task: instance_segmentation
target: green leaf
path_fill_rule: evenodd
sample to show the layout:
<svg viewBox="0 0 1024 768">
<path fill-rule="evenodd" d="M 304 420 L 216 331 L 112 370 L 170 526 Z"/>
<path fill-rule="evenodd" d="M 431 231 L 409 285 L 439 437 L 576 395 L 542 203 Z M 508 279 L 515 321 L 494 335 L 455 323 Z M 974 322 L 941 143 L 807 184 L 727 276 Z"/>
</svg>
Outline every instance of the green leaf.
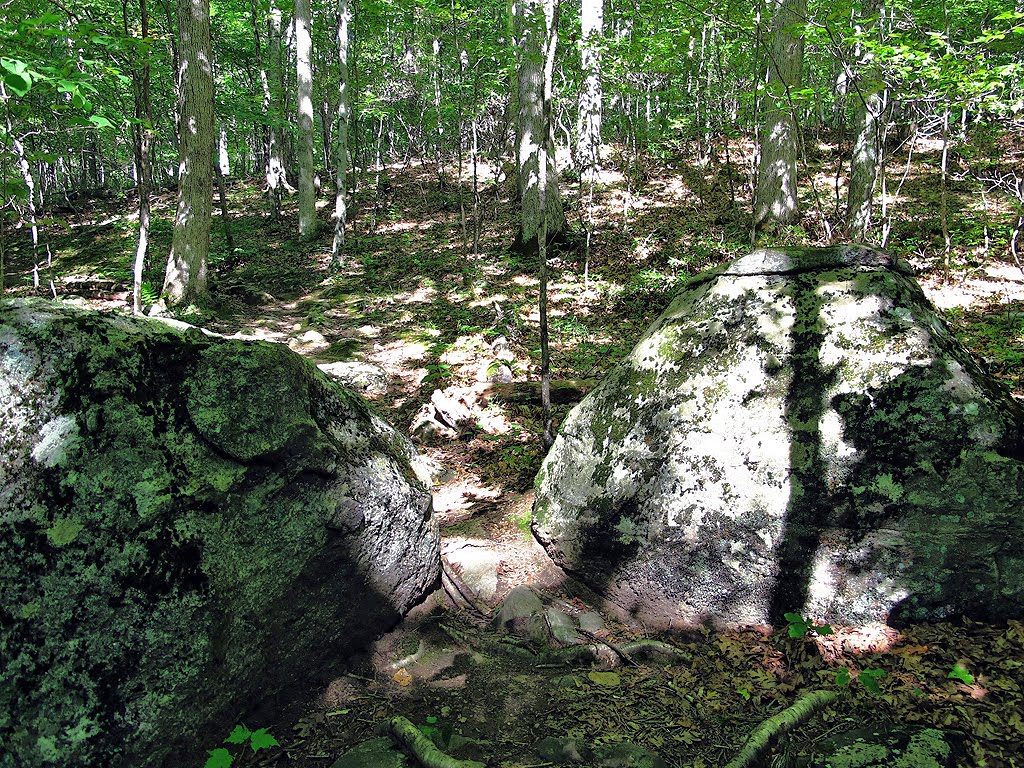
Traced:
<svg viewBox="0 0 1024 768">
<path fill-rule="evenodd" d="M 745 699 L 743 700 L 749 701 L 751 697 L 750 691 L 746 688 L 741 688 L 736 691 L 740 695 Z"/>
<path fill-rule="evenodd" d="M 270 734 L 266 728 L 260 728 L 250 734 L 250 744 L 253 752 L 257 752 L 261 750 L 276 746 L 280 746 L 280 744 L 274 736 Z"/>
<path fill-rule="evenodd" d="M 218 748 L 208 752 L 209 756 L 204 764 L 204 768 L 228 768 L 234 763 L 234 758 L 227 749 L 222 748 Z"/>
<path fill-rule="evenodd" d="M 98 115 L 93 115 L 89 117 L 89 122 L 96 126 L 98 128 L 114 128 L 113 124 L 106 118 Z"/>
<path fill-rule="evenodd" d="M 972 685 L 975 679 L 973 675 L 964 667 L 960 663 L 956 663 L 946 677 L 949 679 L 955 679 L 959 680 L 966 685 Z"/>
<path fill-rule="evenodd" d="M 875 695 L 879 695 L 881 691 L 877 681 L 886 676 L 886 671 L 879 669 L 867 669 L 860 672 L 858 678 L 866 690 Z"/>
<path fill-rule="evenodd" d="M 620 676 L 614 672 L 592 671 L 588 673 L 588 678 L 593 682 L 601 686 L 612 687 L 619 685 L 620 681 Z"/>
<path fill-rule="evenodd" d="M 846 668 L 842 668 L 837 672 L 835 681 L 838 686 L 845 686 L 849 684 L 851 680 L 850 670 Z"/>
<path fill-rule="evenodd" d="M 28 93 L 31 88 L 32 82 L 30 77 L 27 73 L 5 72 L 3 78 L 4 83 L 16 96 L 23 97 Z"/>
<path fill-rule="evenodd" d="M 229 744 L 243 744 L 248 741 L 252 733 L 243 724 L 237 724 L 229 735 L 224 741 Z"/>
</svg>

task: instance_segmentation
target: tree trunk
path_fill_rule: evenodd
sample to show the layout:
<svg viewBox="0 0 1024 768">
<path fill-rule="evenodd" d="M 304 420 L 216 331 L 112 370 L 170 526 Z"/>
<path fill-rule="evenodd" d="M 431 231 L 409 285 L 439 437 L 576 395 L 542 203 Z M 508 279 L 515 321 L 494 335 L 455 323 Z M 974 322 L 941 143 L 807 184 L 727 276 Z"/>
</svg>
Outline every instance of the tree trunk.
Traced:
<svg viewBox="0 0 1024 768">
<path fill-rule="evenodd" d="M 595 182 L 600 166 L 601 129 L 602 123 L 602 91 L 600 46 L 603 33 L 603 0 L 582 0 L 581 15 L 581 35 L 579 46 L 583 76 L 583 81 L 579 99 L 578 134 L 577 138 L 578 156 L 582 182 Z"/>
<path fill-rule="evenodd" d="M 886 101 L 884 88 L 871 51 L 863 50 L 860 56 L 860 72 L 854 83 L 856 135 L 852 151 L 846 218 L 848 235 L 854 241 L 864 241 L 870 228 L 874 198 L 874 192 L 882 162 L 882 119 Z M 865 0 L 862 11 L 861 29 L 868 30 L 876 26 L 881 4 L 880 0 Z"/>
<path fill-rule="evenodd" d="M 133 147 L 137 172 L 137 183 L 139 219 L 139 228 L 137 245 L 133 262 L 133 312 L 140 315 L 143 309 L 141 295 L 144 269 L 147 256 L 151 214 L 150 205 L 150 196 L 152 188 L 152 167 L 150 156 L 153 131 L 153 121 L 150 88 L 151 67 L 149 50 L 142 51 L 141 71 L 133 68 L 132 75 L 136 123 L 133 127 Z M 145 46 L 149 37 L 149 18 L 146 0 L 139 0 L 141 38 Z M 123 7 L 125 32 L 127 37 L 129 28 L 126 3 Z"/>
<path fill-rule="evenodd" d="M 312 66 L 311 15 L 309 0 L 295 0 L 295 38 L 296 60 L 297 126 L 298 150 L 297 154 L 298 178 L 299 237 L 308 240 L 317 235 L 316 196 L 314 173 L 314 130 L 312 92 L 313 88 Z"/>
<path fill-rule="evenodd" d="M 339 71 L 338 92 L 338 110 L 336 172 L 335 203 L 335 230 L 332 248 L 332 269 L 338 269 L 343 265 L 344 257 L 345 228 L 347 221 L 347 207 L 346 203 L 348 180 L 347 176 L 350 162 L 348 140 L 350 119 L 349 70 L 349 30 L 352 18 L 350 0 L 338 0 L 338 17 L 337 40 Z"/>
<path fill-rule="evenodd" d="M 543 213 L 547 239 L 553 239 L 561 233 L 565 224 L 564 212 L 559 190 L 549 103 L 550 76 L 557 39 L 557 0 L 519 0 L 515 9 L 520 58 L 517 70 L 518 92 L 517 138 L 518 184 L 522 210 L 519 240 L 522 247 L 534 251 L 541 221 L 540 184 L 545 183 L 545 204 Z M 542 153 L 545 159 L 545 167 L 542 172 L 540 164 Z"/>
<path fill-rule="evenodd" d="M 767 225 L 784 225 L 795 221 L 798 215 L 797 178 L 798 130 L 791 92 L 800 87 L 804 44 L 802 35 L 792 29 L 796 25 L 802 25 L 806 19 L 806 0 L 775 0 L 771 37 L 768 49 L 768 76 L 760 135 L 760 159 L 754 201 L 754 230 Z"/>
<path fill-rule="evenodd" d="M 178 200 L 171 248 L 162 291 L 169 305 L 187 304 L 207 293 L 207 258 L 209 250 L 212 209 L 212 178 L 215 141 L 213 110 L 213 83 L 210 23 L 210 0 L 178 0 L 177 11 L 180 46 L 179 95 L 180 99 Z"/>
</svg>

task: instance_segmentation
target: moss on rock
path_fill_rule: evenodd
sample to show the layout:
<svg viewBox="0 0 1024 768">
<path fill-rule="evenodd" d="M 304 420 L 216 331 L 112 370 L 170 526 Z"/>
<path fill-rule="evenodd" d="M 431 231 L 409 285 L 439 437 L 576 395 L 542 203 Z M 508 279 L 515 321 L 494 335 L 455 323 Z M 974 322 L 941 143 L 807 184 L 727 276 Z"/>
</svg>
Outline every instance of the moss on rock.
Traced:
<svg viewBox="0 0 1024 768">
<path fill-rule="evenodd" d="M 437 578 L 438 536 L 427 491 L 412 475 L 402 438 L 372 414 L 359 398 L 331 383 L 311 365 L 282 346 L 226 340 L 175 330 L 155 321 L 100 315 L 40 301 L 0 302 L 0 546 L 8 555 L 0 561 L 0 745 L 2 767 L 194 765 L 240 713 L 257 704 L 267 712 L 294 686 L 313 684 L 306 671 L 330 664 L 393 621 Z"/>
</svg>

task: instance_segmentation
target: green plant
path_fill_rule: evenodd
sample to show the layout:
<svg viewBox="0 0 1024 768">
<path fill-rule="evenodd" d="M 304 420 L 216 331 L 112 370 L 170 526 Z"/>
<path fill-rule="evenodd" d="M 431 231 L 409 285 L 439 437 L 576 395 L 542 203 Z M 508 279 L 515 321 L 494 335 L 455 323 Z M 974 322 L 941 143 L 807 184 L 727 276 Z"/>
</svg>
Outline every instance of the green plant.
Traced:
<svg viewBox="0 0 1024 768">
<path fill-rule="evenodd" d="M 829 624 L 815 624 L 813 620 L 807 619 L 797 612 L 789 612 L 784 614 L 784 618 L 789 622 L 788 631 L 789 637 L 794 638 L 802 638 L 812 632 L 819 636 L 834 635 L 834 629 Z"/>
<path fill-rule="evenodd" d="M 265 727 L 252 732 L 245 725 L 239 724 L 234 727 L 229 735 L 224 739 L 224 743 L 235 747 L 234 754 L 231 749 L 222 747 L 210 750 L 203 768 L 228 768 L 234 764 L 236 757 L 240 757 L 247 745 L 252 749 L 253 753 L 280 745 L 276 738 L 268 732 Z"/>
<path fill-rule="evenodd" d="M 509 370 L 512 376 L 518 375 L 521 371 L 517 361 L 513 360 L 505 360 L 496 358 L 490 361 L 486 370 L 486 374 L 489 379 L 496 375 L 502 366 L 506 366 Z"/>
<path fill-rule="evenodd" d="M 427 373 L 421 381 L 421 385 L 425 386 L 430 385 L 436 385 L 443 386 L 452 376 L 451 364 L 438 362 L 436 363 L 431 363 L 425 366 Z"/>
<path fill-rule="evenodd" d="M 878 681 L 886 676 L 886 672 L 881 669 L 869 669 L 861 670 L 857 675 L 856 678 L 864 687 L 868 692 L 874 695 L 880 695 L 881 691 L 879 686 Z M 854 679 L 849 669 L 843 668 L 837 673 L 835 681 L 838 686 L 846 686 Z"/>
<path fill-rule="evenodd" d="M 142 305 L 151 305 L 155 304 L 159 301 L 160 297 L 159 293 L 150 282 L 146 281 L 141 283 L 140 290 L 140 297 Z"/>
<path fill-rule="evenodd" d="M 966 685 L 970 685 L 974 683 L 975 678 L 966 668 L 959 663 L 956 663 L 947 675 L 947 679 L 956 679 Z"/>
<path fill-rule="evenodd" d="M 451 723 L 441 723 L 440 718 L 436 716 L 426 716 L 426 725 L 418 725 L 418 730 L 425 736 L 431 740 L 439 749 L 445 750 L 449 748 L 454 731 L 454 729 Z"/>
</svg>

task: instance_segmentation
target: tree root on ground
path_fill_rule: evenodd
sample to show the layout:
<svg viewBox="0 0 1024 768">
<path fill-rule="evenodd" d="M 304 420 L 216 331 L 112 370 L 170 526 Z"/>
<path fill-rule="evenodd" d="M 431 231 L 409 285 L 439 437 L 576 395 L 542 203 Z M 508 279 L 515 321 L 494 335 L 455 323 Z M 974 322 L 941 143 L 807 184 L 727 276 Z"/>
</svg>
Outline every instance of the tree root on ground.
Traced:
<svg viewBox="0 0 1024 768">
<path fill-rule="evenodd" d="M 765 721 L 754 730 L 741 751 L 725 768 L 747 768 L 759 761 L 775 739 L 806 721 L 817 711 L 838 698 L 838 692 L 824 690 L 817 690 L 803 695 L 787 708 Z"/>
<path fill-rule="evenodd" d="M 390 731 L 394 738 L 408 749 L 424 768 L 486 768 L 484 763 L 470 760 L 461 760 L 450 756 L 443 752 L 415 726 L 406 717 L 396 716 L 391 719 L 389 723 Z"/>
<path fill-rule="evenodd" d="M 553 655 L 563 663 L 568 664 L 584 660 L 597 661 L 610 666 L 618 666 L 622 661 L 636 665 L 636 658 L 658 658 L 676 663 L 689 663 L 692 659 L 691 655 L 667 643 L 654 640 L 638 640 L 619 645 L 615 645 L 595 636 L 596 643 L 569 646 L 555 651 Z M 613 653 L 605 653 L 606 648 Z M 591 633 L 585 633 L 592 637 Z"/>
</svg>

